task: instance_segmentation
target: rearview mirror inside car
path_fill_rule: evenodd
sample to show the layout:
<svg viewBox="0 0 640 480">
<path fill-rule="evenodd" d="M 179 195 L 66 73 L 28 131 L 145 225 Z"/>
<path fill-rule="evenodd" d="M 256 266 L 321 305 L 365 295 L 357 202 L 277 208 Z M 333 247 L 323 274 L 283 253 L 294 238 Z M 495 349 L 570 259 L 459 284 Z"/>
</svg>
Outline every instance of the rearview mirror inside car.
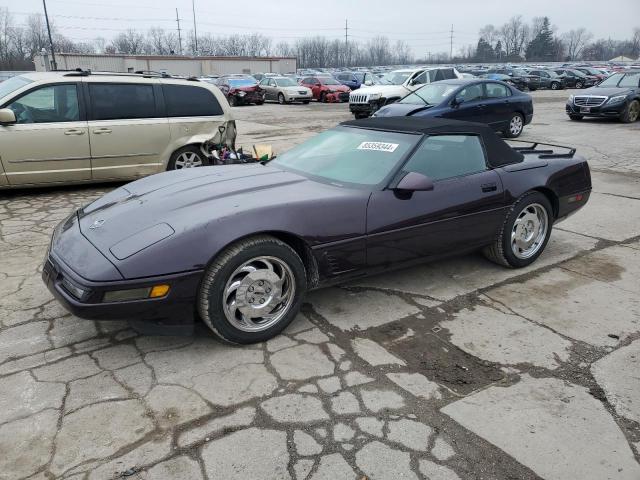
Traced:
<svg viewBox="0 0 640 480">
<path fill-rule="evenodd" d="M 0 109 L 0 125 L 6 125 L 16 123 L 16 117 L 14 111 L 8 108 L 3 108 L 5 109 Z"/>
<path fill-rule="evenodd" d="M 430 191 L 434 189 L 434 185 L 433 180 L 429 177 L 417 172 L 409 172 L 400 180 L 394 190 L 405 191 Z"/>
</svg>

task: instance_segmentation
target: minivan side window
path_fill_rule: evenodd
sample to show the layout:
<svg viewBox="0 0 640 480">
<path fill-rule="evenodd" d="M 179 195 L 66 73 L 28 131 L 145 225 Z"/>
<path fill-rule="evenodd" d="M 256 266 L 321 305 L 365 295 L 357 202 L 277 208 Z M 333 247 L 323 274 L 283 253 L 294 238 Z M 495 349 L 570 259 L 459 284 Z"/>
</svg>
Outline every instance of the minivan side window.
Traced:
<svg viewBox="0 0 640 480">
<path fill-rule="evenodd" d="M 212 92 L 205 88 L 193 86 L 183 85 L 164 84 L 162 86 L 168 117 L 214 116 L 223 115 L 223 111 L 221 106 Z"/>
<path fill-rule="evenodd" d="M 54 85 L 42 87 L 30 92 L 11 103 L 5 107 L 14 111 L 18 125 L 19 124 L 62 122 L 71 122 L 80 120 L 78 100 L 76 85 L 64 84 L 62 85 Z"/>
<path fill-rule="evenodd" d="M 152 85 L 138 84 L 119 84 L 111 83 L 107 84 L 93 83 L 89 83 L 89 90 L 93 120 L 100 120 L 150 118 L 157 117 L 154 94 Z"/>
<path fill-rule="evenodd" d="M 407 172 L 416 172 L 427 176 L 435 181 L 455 177 L 486 171 L 485 153 L 480 140 L 476 135 L 435 135 L 425 139 L 402 169 Z"/>
</svg>

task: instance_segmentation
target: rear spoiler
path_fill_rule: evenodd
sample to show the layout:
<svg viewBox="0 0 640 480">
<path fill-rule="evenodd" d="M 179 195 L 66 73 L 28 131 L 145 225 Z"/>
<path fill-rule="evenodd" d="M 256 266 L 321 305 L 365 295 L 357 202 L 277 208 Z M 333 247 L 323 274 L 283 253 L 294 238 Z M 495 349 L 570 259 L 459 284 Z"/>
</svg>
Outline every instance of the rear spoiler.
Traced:
<svg viewBox="0 0 640 480">
<path fill-rule="evenodd" d="M 530 142 L 523 140 L 510 140 L 510 142 L 517 142 L 530 144 L 526 146 L 509 146 L 514 150 L 522 154 L 533 153 L 538 154 L 540 159 L 561 158 L 572 158 L 576 152 L 575 148 L 552 144 L 539 142 Z M 539 146 L 554 147 L 568 150 L 564 153 L 558 153 L 552 149 L 538 149 Z"/>
</svg>

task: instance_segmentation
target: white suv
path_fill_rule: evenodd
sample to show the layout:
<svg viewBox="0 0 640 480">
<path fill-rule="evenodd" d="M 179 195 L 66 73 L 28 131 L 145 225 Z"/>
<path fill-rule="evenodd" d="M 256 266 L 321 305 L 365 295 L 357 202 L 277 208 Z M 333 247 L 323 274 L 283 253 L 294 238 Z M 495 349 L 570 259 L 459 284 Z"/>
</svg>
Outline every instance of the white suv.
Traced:
<svg viewBox="0 0 640 480">
<path fill-rule="evenodd" d="M 461 74 L 454 68 L 449 67 L 445 68 L 433 68 L 405 69 L 392 71 L 383 76 L 379 83 L 372 85 L 365 85 L 359 89 L 352 92 L 349 99 L 350 110 L 356 118 L 366 118 L 383 106 L 397 101 L 425 84 L 447 79 L 462 78 Z"/>
<path fill-rule="evenodd" d="M 228 103 L 218 88 L 206 82 L 173 78 L 157 74 L 126 74 L 74 71 L 29 73 L 14 77 L 0 84 L 0 189 L 30 186 L 133 179 L 162 171 L 203 165 L 207 159 L 203 147 L 207 142 L 232 145 L 235 140 L 236 129 Z"/>
</svg>

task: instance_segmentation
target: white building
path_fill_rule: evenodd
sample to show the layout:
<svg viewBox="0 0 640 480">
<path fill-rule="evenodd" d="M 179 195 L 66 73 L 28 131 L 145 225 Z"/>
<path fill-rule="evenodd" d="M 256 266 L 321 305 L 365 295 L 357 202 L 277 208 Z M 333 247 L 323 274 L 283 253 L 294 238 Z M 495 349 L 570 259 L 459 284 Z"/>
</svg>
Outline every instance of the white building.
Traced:
<svg viewBox="0 0 640 480">
<path fill-rule="evenodd" d="M 88 69 L 95 71 L 130 72 L 141 71 L 154 71 L 178 75 L 190 76 L 217 75 L 240 73 L 250 74 L 257 73 L 295 73 L 297 66 L 295 57 L 225 57 L 203 56 L 194 57 L 182 56 L 132 55 L 116 54 L 112 55 L 92 54 L 77 54 L 57 53 L 55 56 L 58 70 L 73 70 L 77 68 Z M 51 70 L 51 60 L 49 55 L 35 55 L 34 62 L 36 71 L 46 71 Z"/>
</svg>

